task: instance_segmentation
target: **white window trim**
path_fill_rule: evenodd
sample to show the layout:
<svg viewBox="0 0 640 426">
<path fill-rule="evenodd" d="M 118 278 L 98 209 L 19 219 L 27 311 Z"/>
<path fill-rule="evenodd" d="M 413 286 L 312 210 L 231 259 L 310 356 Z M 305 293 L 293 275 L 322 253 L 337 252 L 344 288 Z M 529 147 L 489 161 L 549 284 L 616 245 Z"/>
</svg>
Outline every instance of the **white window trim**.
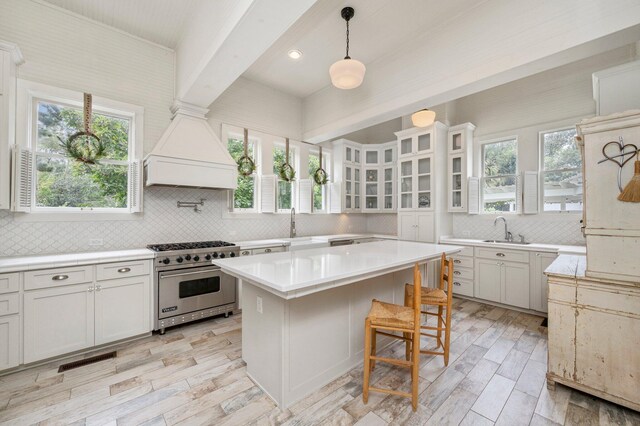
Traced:
<svg viewBox="0 0 640 426">
<path fill-rule="evenodd" d="M 251 130 L 249 130 L 249 141 L 255 139 L 253 150 L 254 154 L 253 159 L 255 163 L 256 169 L 253 174 L 254 181 L 253 208 L 235 208 L 234 204 L 234 191 L 232 191 L 228 201 L 229 214 L 242 214 L 259 213 L 258 207 L 260 202 L 260 181 L 259 177 L 261 174 L 261 152 L 262 146 L 260 137 L 251 135 Z M 230 135 L 238 139 L 243 140 L 244 136 L 244 128 L 222 123 L 221 130 L 221 139 L 226 149 L 228 150 L 228 140 Z"/>
<path fill-rule="evenodd" d="M 556 172 L 575 171 L 582 172 L 582 167 L 565 169 L 551 170 L 544 170 L 544 144 L 543 135 L 560 131 L 575 130 L 575 126 L 569 125 L 546 130 L 542 130 L 538 132 L 538 137 L 539 183 L 540 192 L 539 197 L 539 213 L 555 215 L 560 214 L 582 214 L 583 210 L 567 210 L 553 211 L 544 209 L 544 177 L 546 172 Z M 584 210 L 584 191 L 583 193 L 583 208 Z M 583 192 L 584 190 L 584 182 L 583 184 Z"/>
<path fill-rule="evenodd" d="M 36 104 L 38 100 L 61 103 L 83 109 L 83 93 L 78 91 L 70 90 L 21 79 L 17 81 L 16 137 L 16 145 L 33 150 L 37 123 L 34 116 L 37 111 Z M 30 213 L 18 213 L 14 216 L 16 220 L 27 222 L 91 221 L 104 220 L 133 220 L 142 219 L 142 214 L 131 212 L 130 207 L 114 209 L 102 208 L 89 209 L 79 208 L 44 208 L 32 207 Z M 128 158 L 128 163 L 136 161 L 141 162 L 143 156 L 144 134 L 144 107 L 97 96 L 93 96 L 93 111 L 131 119 L 130 138 Z M 140 198 L 138 202 L 142 204 L 143 194 L 143 184 L 139 181 Z M 35 188 L 32 188 L 32 205 L 35 206 Z M 32 176 L 32 185 L 35 186 L 36 176 Z"/>
<path fill-rule="evenodd" d="M 479 172 L 478 174 L 480 178 L 480 214 L 489 216 L 510 215 L 518 215 L 518 200 L 516 194 L 516 210 L 512 212 L 489 212 L 485 211 L 484 192 L 484 183 L 486 177 L 484 173 L 484 151 L 485 145 L 515 140 L 516 144 L 516 170 L 515 174 L 489 176 L 489 178 L 508 177 L 513 176 L 517 181 L 519 173 L 519 139 L 518 135 L 507 135 L 495 138 L 483 140 L 478 142 L 479 156 Z"/>
</svg>

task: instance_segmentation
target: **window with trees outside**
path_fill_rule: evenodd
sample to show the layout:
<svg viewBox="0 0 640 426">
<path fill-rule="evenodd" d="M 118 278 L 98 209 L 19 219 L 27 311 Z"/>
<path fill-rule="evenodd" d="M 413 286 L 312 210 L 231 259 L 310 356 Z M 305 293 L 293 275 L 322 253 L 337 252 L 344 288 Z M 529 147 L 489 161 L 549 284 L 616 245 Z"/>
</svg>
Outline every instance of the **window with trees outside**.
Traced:
<svg viewBox="0 0 640 426">
<path fill-rule="evenodd" d="M 254 211 L 256 208 L 256 171 L 248 176 L 243 176 L 238 173 L 237 186 L 233 193 L 233 206 L 234 210 L 243 211 Z M 228 150 L 231 156 L 236 163 L 244 155 L 244 148 L 243 135 L 229 132 L 227 138 L 227 144 Z M 248 147 L 248 154 L 256 163 L 258 158 L 255 154 L 256 142 L 249 136 Z"/>
<path fill-rule="evenodd" d="M 312 181 L 313 187 L 313 211 L 320 212 L 325 210 L 324 205 L 324 201 L 323 197 L 324 193 L 324 186 L 316 184 L 313 180 L 313 176 L 320 166 L 319 157 L 320 159 L 318 151 L 317 153 L 309 152 L 309 176 Z M 323 154 L 323 166 L 326 171 L 326 163 L 328 165 L 327 156 Z"/>
<path fill-rule="evenodd" d="M 289 210 L 294 206 L 293 201 L 293 182 L 287 182 L 282 180 L 278 177 L 277 182 L 277 211 L 285 211 Z M 285 162 L 286 149 L 284 145 L 276 145 L 273 149 L 273 173 L 278 176 L 280 168 Z M 295 149 L 290 146 L 289 151 L 289 162 L 294 168 Z"/>
<path fill-rule="evenodd" d="M 482 146 L 482 189 L 483 211 L 486 213 L 501 212 L 516 212 L 516 186 L 517 164 L 517 139 L 513 138 L 499 141 L 484 143 Z"/>
<path fill-rule="evenodd" d="M 575 128 L 568 128 L 559 130 L 540 132 L 541 158 L 540 177 L 541 181 L 543 210 L 559 212 L 566 211 L 582 211 L 583 203 L 582 159 L 574 138 L 577 133 Z"/>
</svg>

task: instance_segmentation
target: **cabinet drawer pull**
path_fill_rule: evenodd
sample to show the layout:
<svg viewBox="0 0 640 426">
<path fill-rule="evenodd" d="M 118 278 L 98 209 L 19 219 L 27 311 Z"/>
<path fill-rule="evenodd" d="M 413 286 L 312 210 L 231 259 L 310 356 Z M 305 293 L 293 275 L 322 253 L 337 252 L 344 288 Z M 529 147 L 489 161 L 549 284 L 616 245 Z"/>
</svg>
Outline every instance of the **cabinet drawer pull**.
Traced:
<svg viewBox="0 0 640 426">
<path fill-rule="evenodd" d="M 125 267 L 126 268 L 121 268 L 117 270 L 117 272 L 122 273 L 126 273 L 131 271 L 131 268 Z"/>
<path fill-rule="evenodd" d="M 101 285 L 97 285 L 95 288 L 95 289 L 97 292 L 101 291 Z"/>
<path fill-rule="evenodd" d="M 249 255 L 249 251 L 244 251 L 243 250 L 242 255 Z"/>
<path fill-rule="evenodd" d="M 453 284 L 457 286 L 461 286 L 461 283 L 459 282 L 454 282 Z"/>
<path fill-rule="evenodd" d="M 454 259 L 454 263 L 458 263 L 457 264 L 461 263 L 461 261 L 457 259 Z"/>
<path fill-rule="evenodd" d="M 496 253 L 496 256 L 503 257 L 505 257 L 505 254 L 503 253 Z"/>
<path fill-rule="evenodd" d="M 459 271 L 454 271 L 454 275 L 459 275 L 462 273 Z"/>
<path fill-rule="evenodd" d="M 95 287 L 89 287 L 87 291 L 89 292 L 93 292 L 94 288 Z"/>
<path fill-rule="evenodd" d="M 54 275 L 52 278 L 53 281 L 62 281 L 67 279 L 70 277 L 67 275 Z"/>
<path fill-rule="evenodd" d="M 268 249 L 265 249 L 265 253 L 270 253 L 272 250 L 270 248 L 266 248 Z"/>
</svg>

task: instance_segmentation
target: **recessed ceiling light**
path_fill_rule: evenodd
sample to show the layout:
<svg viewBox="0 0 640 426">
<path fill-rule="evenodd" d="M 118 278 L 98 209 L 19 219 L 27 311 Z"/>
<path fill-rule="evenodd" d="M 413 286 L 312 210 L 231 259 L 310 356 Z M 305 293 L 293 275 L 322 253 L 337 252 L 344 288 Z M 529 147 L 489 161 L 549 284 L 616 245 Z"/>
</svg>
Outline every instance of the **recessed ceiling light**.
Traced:
<svg viewBox="0 0 640 426">
<path fill-rule="evenodd" d="M 302 53 L 301 51 L 296 49 L 293 49 L 288 52 L 288 56 L 292 59 L 297 60 L 301 58 L 303 54 Z"/>
</svg>

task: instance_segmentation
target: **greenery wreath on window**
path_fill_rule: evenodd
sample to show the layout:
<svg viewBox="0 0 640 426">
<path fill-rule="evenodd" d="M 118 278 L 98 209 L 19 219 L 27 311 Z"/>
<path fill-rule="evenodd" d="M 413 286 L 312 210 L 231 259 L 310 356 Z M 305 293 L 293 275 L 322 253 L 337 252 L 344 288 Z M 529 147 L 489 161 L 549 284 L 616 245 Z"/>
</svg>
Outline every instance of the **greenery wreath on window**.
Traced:
<svg viewBox="0 0 640 426">
<path fill-rule="evenodd" d="M 89 165 L 97 164 L 99 159 L 103 157 L 106 153 L 106 146 L 95 133 L 92 132 L 91 127 L 92 101 L 92 94 L 84 93 L 84 103 L 83 107 L 84 113 L 84 130 L 77 132 L 71 136 L 66 141 L 58 137 L 65 152 L 66 156 L 70 157 L 79 162 Z"/>
<path fill-rule="evenodd" d="M 237 169 L 241 176 L 248 176 L 252 174 L 256 170 L 256 166 L 252 158 L 248 154 L 248 130 L 246 127 L 244 130 L 244 154 L 238 159 L 237 164 Z"/>
<path fill-rule="evenodd" d="M 319 150 L 319 165 L 318 169 L 314 172 L 313 177 L 314 182 L 319 185 L 324 185 L 329 182 L 328 181 L 328 176 L 327 172 L 323 169 L 322 164 L 322 147 L 320 147 Z"/>
<path fill-rule="evenodd" d="M 296 173 L 292 166 L 290 165 L 289 160 L 289 140 L 290 139 L 286 138 L 285 161 L 280 167 L 278 171 L 278 175 L 281 180 L 288 182 L 292 182 L 295 178 Z"/>
</svg>

